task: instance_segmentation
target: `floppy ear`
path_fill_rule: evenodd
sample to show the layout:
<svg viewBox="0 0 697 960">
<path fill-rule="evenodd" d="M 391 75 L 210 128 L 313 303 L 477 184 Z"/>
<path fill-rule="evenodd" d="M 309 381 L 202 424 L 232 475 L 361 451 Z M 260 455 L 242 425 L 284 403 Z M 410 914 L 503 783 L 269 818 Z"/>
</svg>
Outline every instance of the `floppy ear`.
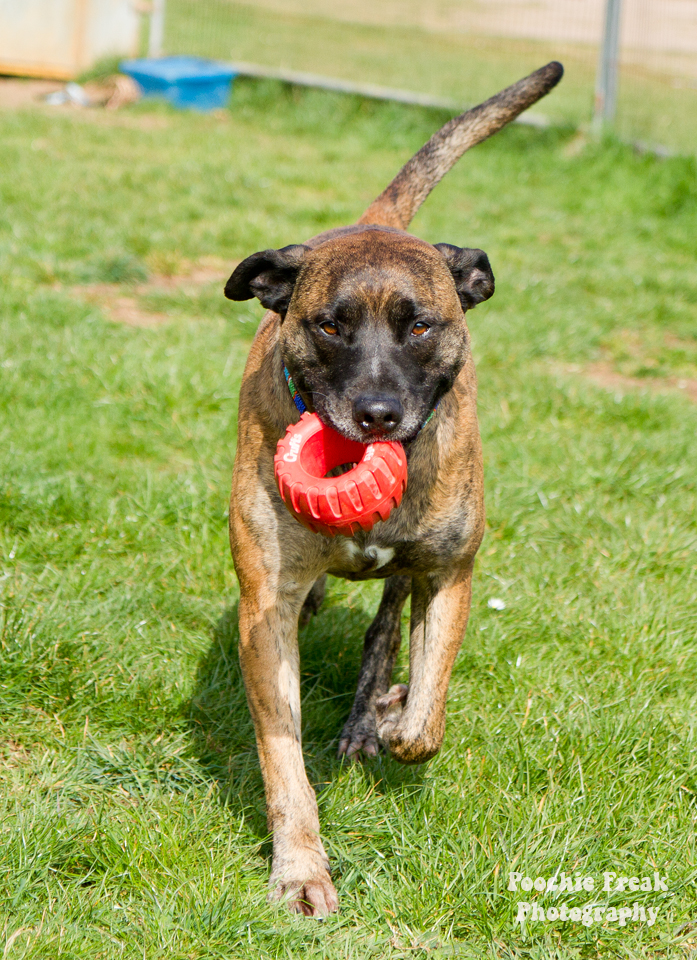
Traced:
<svg viewBox="0 0 697 960">
<path fill-rule="evenodd" d="M 495 288 L 495 281 L 487 255 L 480 249 L 461 248 L 445 243 L 434 244 L 444 257 L 454 280 L 463 311 L 470 309 L 492 296 Z"/>
<path fill-rule="evenodd" d="M 290 245 L 278 250 L 271 249 L 255 253 L 247 258 L 238 265 L 227 282 L 224 295 L 231 300 L 242 301 L 257 297 L 264 306 L 284 317 L 289 305 L 300 267 L 310 248 L 303 245 Z"/>
</svg>

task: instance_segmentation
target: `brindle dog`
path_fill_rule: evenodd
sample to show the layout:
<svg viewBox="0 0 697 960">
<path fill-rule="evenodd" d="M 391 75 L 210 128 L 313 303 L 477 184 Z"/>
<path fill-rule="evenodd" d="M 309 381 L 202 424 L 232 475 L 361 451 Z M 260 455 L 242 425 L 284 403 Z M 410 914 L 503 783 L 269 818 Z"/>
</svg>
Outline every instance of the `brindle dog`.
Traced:
<svg viewBox="0 0 697 960">
<path fill-rule="evenodd" d="M 366 636 L 355 702 L 339 739 L 339 755 L 376 754 L 379 742 L 401 763 L 419 763 L 435 756 L 443 741 L 447 687 L 468 620 L 473 562 L 484 532 L 482 459 L 476 412 L 476 382 L 465 312 L 494 294 L 494 278 L 485 253 L 444 244 L 431 245 L 404 232 L 420 204 L 465 150 L 496 132 L 555 86 L 564 71 L 555 61 L 445 125 L 406 165 L 355 226 L 329 231 L 303 244 L 252 254 L 235 269 L 224 291 L 233 301 L 257 297 L 267 309 L 251 349 L 240 394 L 238 443 L 230 506 L 231 548 L 240 585 L 240 658 L 265 786 L 273 849 L 270 898 L 287 898 L 292 910 L 316 917 L 337 910 L 338 900 L 321 840 L 316 800 L 303 766 L 297 625 L 320 606 L 326 573 L 354 580 L 385 578 L 383 598 Z M 273 458 L 278 441 L 299 415 L 283 375 L 286 366 L 307 408 L 346 437 L 366 443 L 385 437 L 403 443 L 408 458 L 408 486 L 401 505 L 368 533 L 333 538 L 307 531 L 283 505 L 274 479 Z M 409 685 L 389 685 L 400 640 L 400 614 L 411 591 Z"/>
</svg>

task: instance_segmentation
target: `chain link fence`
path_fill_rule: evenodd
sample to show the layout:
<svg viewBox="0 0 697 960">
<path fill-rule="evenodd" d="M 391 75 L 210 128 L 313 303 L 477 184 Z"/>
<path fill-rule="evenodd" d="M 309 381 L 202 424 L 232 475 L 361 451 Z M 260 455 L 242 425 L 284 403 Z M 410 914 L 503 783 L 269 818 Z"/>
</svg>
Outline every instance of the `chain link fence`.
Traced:
<svg viewBox="0 0 697 960">
<path fill-rule="evenodd" d="M 227 0 L 166 0 L 162 53 L 192 54 L 253 64 L 270 70 L 303 71 L 355 84 L 378 84 L 466 106 L 477 102 L 550 59 L 561 59 L 567 71 L 562 85 L 536 109 L 550 120 L 582 127 L 592 120 L 598 67 L 608 0 L 341 0 L 259 0 L 243 3 Z M 685 153 L 697 153 L 697 0 L 622 0 L 619 29 L 618 96 L 614 127 L 622 138 Z"/>
</svg>

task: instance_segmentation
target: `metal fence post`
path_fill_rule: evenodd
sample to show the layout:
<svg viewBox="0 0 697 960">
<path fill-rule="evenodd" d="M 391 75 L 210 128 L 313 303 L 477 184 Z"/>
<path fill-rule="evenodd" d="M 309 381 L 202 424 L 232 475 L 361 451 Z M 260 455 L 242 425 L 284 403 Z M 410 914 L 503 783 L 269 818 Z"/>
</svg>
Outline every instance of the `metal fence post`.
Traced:
<svg viewBox="0 0 697 960">
<path fill-rule="evenodd" d="M 162 56 L 163 50 L 165 7 L 165 0 L 153 0 L 150 17 L 148 47 L 148 57 L 158 57 Z"/>
<path fill-rule="evenodd" d="M 622 0 L 606 0 L 605 24 L 599 59 L 596 83 L 593 128 L 599 132 L 605 124 L 609 124 L 614 120 L 617 102 L 620 20 Z"/>
</svg>

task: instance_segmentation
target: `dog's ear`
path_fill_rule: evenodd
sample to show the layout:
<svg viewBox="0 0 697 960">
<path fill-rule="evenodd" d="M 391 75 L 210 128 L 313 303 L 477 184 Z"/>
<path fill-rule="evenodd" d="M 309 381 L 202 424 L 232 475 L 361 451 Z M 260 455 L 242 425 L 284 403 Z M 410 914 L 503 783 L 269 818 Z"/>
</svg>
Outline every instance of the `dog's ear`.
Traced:
<svg viewBox="0 0 697 960">
<path fill-rule="evenodd" d="M 231 300 L 242 301 L 257 297 L 264 306 L 284 317 L 289 305 L 299 270 L 310 248 L 304 245 L 291 245 L 277 250 L 271 249 L 255 253 L 247 258 L 238 265 L 227 282 L 224 295 Z"/>
<path fill-rule="evenodd" d="M 463 311 L 473 308 L 479 303 L 490 298 L 494 294 L 495 285 L 494 276 L 487 255 L 480 249 L 461 248 L 445 243 L 439 243 L 434 245 L 444 257 L 454 280 Z"/>
</svg>

